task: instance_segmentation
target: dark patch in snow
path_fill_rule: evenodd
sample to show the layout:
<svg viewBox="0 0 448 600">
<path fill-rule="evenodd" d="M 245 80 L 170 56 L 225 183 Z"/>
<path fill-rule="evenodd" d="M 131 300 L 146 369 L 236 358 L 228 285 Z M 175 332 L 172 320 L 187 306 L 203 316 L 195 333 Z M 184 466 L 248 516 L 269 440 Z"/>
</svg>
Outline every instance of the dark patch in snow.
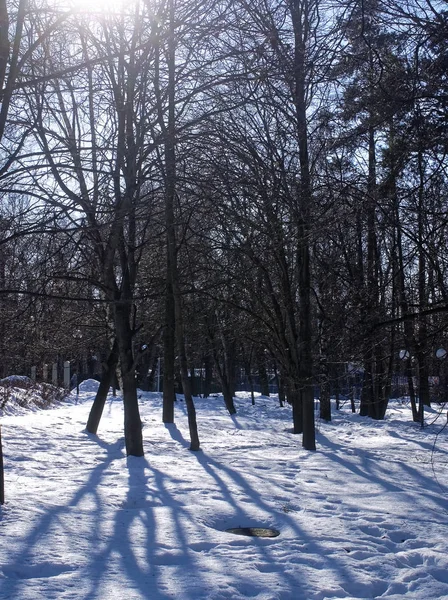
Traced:
<svg viewBox="0 0 448 600">
<path fill-rule="evenodd" d="M 281 534 L 278 530 L 269 528 L 259 527 L 237 527 L 224 530 L 228 533 L 253 537 L 276 537 Z"/>
</svg>

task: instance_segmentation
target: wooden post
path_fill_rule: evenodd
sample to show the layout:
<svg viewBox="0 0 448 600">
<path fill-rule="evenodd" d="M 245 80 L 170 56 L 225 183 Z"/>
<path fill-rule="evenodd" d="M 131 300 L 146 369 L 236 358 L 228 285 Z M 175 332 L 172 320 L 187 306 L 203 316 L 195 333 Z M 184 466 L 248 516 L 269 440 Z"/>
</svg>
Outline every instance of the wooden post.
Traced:
<svg viewBox="0 0 448 600">
<path fill-rule="evenodd" d="M 350 398 L 352 414 L 356 412 L 355 403 L 355 394 L 356 390 L 354 386 L 350 388 Z"/>
<path fill-rule="evenodd" d="M 64 361 L 64 388 L 67 390 L 71 389 L 70 388 L 70 361 Z"/>
<path fill-rule="evenodd" d="M 0 505 L 4 505 L 4 475 L 3 456 L 2 450 L 1 429 L 1 424 L 0 426 Z"/>
<path fill-rule="evenodd" d="M 53 363 L 52 368 L 52 382 L 54 386 L 58 386 L 58 367 L 57 363 Z"/>
</svg>

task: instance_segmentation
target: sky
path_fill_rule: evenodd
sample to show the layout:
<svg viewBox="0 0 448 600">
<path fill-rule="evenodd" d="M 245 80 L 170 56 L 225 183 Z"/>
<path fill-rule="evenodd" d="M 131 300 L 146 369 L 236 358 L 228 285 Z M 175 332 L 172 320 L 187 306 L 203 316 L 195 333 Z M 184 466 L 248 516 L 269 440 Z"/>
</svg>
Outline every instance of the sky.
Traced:
<svg viewBox="0 0 448 600">
<path fill-rule="evenodd" d="M 184 401 L 178 396 L 175 425 L 164 425 L 161 420 L 161 394 L 140 393 L 145 457 L 125 457 L 122 399 L 109 397 L 97 436 L 86 434 L 85 426 L 97 383 L 89 380 L 81 385 L 80 397 L 73 395 L 53 409 L 20 408 L 11 392 L 1 415 L 6 501 L 0 509 L 0 600 L 119 600 L 149 599 L 212 600 L 255 598 L 262 600 L 386 599 L 448 599 L 448 447 L 445 411 L 436 405 L 428 412 L 425 430 L 412 422 L 410 406 L 404 399 L 391 402 L 384 422 L 353 415 L 345 404 L 329 424 L 318 420 L 317 452 L 302 450 L 300 437 L 291 433 L 291 407 L 280 407 L 276 396 L 257 396 L 254 408 L 247 393 L 237 394 L 235 417 L 228 416 L 221 396 L 196 400 L 201 452 L 188 451 L 188 428 Z M 280 534 L 272 539 L 229 534 L 227 529 L 238 527 L 274 527 Z"/>
</svg>

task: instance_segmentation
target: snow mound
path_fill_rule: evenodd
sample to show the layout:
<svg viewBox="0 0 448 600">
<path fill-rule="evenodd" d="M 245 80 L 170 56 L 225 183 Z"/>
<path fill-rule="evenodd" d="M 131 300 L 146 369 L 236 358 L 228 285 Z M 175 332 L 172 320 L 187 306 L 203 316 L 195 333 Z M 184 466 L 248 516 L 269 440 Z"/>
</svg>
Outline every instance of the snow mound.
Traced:
<svg viewBox="0 0 448 600">
<path fill-rule="evenodd" d="M 25 376 L 19 376 L 13 375 L 0 380 L 0 416 L 7 415 L 16 415 L 25 414 L 30 411 L 52 407 L 62 401 L 66 394 L 65 390 L 48 383 L 37 383 Z"/>
<path fill-rule="evenodd" d="M 83 381 L 79 384 L 79 391 L 83 393 L 97 393 L 99 386 L 99 382 L 96 380 L 92 379 L 88 379 Z"/>
<path fill-rule="evenodd" d="M 28 387 L 33 385 L 33 381 L 27 376 L 12 375 L 7 377 L 0 380 L 0 386 Z"/>
</svg>

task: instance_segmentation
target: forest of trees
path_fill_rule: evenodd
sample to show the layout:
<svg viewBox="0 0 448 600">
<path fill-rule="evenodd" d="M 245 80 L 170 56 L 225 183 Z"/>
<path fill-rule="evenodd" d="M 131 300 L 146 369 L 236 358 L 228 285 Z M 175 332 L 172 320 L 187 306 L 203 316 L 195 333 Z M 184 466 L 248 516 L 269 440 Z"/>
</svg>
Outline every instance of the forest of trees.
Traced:
<svg viewBox="0 0 448 600">
<path fill-rule="evenodd" d="M 276 378 L 280 399 L 292 403 L 294 433 L 303 433 L 303 447 L 315 449 L 314 394 L 319 389 L 321 418 L 331 419 L 330 394 L 340 394 L 350 368 L 362 382 L 360 414 L 383 419 L 397 373 L 406 379 L 416 422 L 431 399 L 430 378 L 444 375 L 444 366 L 434 353 L 447 345 L 448 276 L 448 13 L 441 2 L 422 0 L 134 0 L 113 3 L 107 11 L 55 0 L 0 0 L 0 376 L 29 371 L 30 365 L 101 352 L 101 384 L 87 427 L 96 433 L 105 397 L 118 367 L 124 402 L 126 451 L 135 456 L 144 454 L 136 388 L 161 357 L 163 376 L 163 421 L 174 422 L 175 393 L 180 381 L 188 409 L 192 450 L 200 448 L 194 406 L 194 369 L 218 380 L 229 413 L 234 413 L 235 372 L 242 371 L 266 387 L 268 373 Z"/>
</svg>

